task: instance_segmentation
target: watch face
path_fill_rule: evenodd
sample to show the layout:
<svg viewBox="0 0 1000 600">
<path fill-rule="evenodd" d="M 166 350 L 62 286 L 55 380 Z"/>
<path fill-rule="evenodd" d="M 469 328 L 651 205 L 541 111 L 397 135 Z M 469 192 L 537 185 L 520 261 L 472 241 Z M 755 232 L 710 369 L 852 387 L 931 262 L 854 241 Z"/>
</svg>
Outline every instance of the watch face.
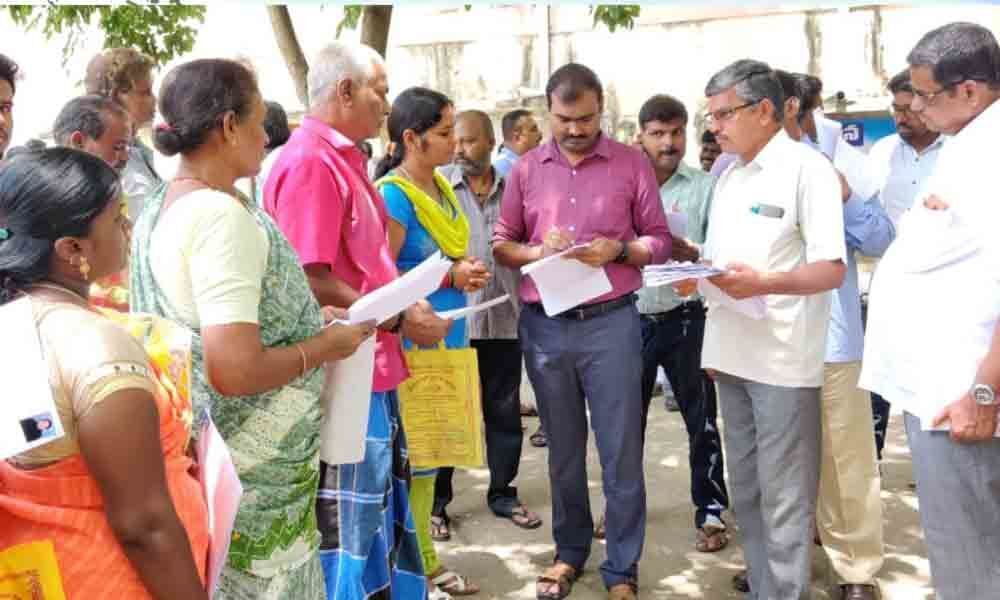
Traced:
<svg viewBox="0 0 1000 600">
<path fill-rule="evenodd" d="M 977 386 L 974 390 L 973 394 L 974 398 L 978 404 L 986 405 L 990 405 L 994 403 L 994 393 L 988 387 L 982 386 Z"/>
</svg>

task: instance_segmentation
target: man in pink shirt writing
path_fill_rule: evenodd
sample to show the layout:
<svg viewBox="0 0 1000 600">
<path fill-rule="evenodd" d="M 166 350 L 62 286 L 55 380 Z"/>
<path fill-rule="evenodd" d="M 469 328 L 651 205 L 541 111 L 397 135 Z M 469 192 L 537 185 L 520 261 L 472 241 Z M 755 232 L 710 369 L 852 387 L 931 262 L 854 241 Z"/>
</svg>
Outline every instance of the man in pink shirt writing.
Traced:
<svg viewBox="0 0 1000 600">
<path fill-rule="evenodd" d="M 654 172 L 641 151 L 616 142 L 600 131 L 604 91 L 595 73 L 583 65 L 570 63 L 555 71 L 546 87 L 553 139 L 520 158 L 509 176 L 493 240 L 495 258 L 502 264 L 516 269 L 575 244 L 583 245 L 568 256 L 605 271 L 612 285 L 611 292 L 550 318 L 541 308 L 539 292 L 530 277 L 524 279 L 519 293 L 524 304 L 519 327 L 529 377 L 536 393 L 539 414 L 549 437 L 549 471 L 553 506 L 552 513 L 556 563 L 539 578 L 536 593 L 539 600 L 564 598 L 589 557 L 594 527 L 588 496 L 586 467 L 587 411 L 588 407 L 603 469 L 603 489 L 607 501 L 606 518 L 607 559 L 600 569 L 611 599 L 636 598 L 639 561 L 644 541 L 646 500 L 642 461 L 641 336 L 634 292 L 642 286 L 641 266 L 668 259 L 670 238 Z"/>
</svg>

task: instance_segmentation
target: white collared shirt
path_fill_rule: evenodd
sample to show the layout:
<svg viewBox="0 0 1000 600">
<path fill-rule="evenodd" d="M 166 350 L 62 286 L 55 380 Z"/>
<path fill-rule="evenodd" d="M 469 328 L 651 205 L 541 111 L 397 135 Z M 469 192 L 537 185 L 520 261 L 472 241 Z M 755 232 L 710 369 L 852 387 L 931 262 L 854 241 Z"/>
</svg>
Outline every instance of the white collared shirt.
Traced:
<svg viewBox="0 0 1000 600">
<path fill-rule="evenodd" d="M 864 361 L 860 386 L 880 394 L 923 420 L 925 425 L 943 407 L 955 401 L 971 388 L 979 363 L 987 353 L 1000 313 L 1000 238 L 995 231 L 1000 219 L 1000 204 L 997 200 L 1000 178 L 992 150 L 1000 123 L 1000 102 L 996 102 L 942 146 L 935 170 L 911 209 L 902 216 L 897 237 L 881 261 L 872 284 Z M 950 206 L 946 211 L 931 211 L 923 206 L 924 197 L 934 194 Z M 948 307 L 946 318 L 940 310 L 945 300 Z"/>
<path fill-rule="evenodd" d="M 736 160 L 721 176 L 715 190 L 704 255 L 718 266 L 740 261 L 760 271 L 789 272 L 808 263 L 846 258 L 843 213 L 839 181 L 830 162 L 820 154 L 789 138 L 783 131 L 779 131 L 749 164 Z M 766 298 L 765 318 L 757 320 L 710 301 L 702 357 L 703 366 L 753 381 L 784 387 L 819 387 L 822 383 L 831 298 L 830 292 L 806 296 L 771 295 Z M 765 216 L 780 211 L 780 216 Z"/>
<path fill-rule="evenodd" d="M 885 210 L 894 226 L 898 226 L 901 217 L 912 205 L 918 193 L 934 170 L 945 136 L 940 136 L 920 153 L 896 133 L 876 141 L 869 153 L 870 160 L 882 183 L 879 197 Z"/>
</svg>

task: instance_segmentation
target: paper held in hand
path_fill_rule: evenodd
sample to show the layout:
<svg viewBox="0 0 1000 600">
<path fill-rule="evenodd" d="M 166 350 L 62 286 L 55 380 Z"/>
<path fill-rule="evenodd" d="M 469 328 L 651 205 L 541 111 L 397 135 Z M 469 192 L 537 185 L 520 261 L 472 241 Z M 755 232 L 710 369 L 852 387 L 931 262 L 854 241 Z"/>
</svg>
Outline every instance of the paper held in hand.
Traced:
<svg viewBox="0 0 1000 600">
<path fill-rule="evenodd" d="M 208 509 L 208 525 L 210 536 L 210 543 L 206 579 L 206 587 L 210 598 L 213 597 L 218 586 L 222 570 L 226 563 L 232 534 L 239 505 L 243 492 L 243 488 L 227 447 L 210 417 L 204 422 L 196 447 L 199 470 L 199 479 Z"/>
<path fill-rule="evenodd" d="M 64 431 L 58 414 L 49 380 L 49 367 L 43 355 L 30 299 L 25 297 L 9 303 L 0 308 L 0 329 L 3 333 L 4 343 L 0 345 L 0 379 L 4 382 L 5 400 L 0 403 L 0 461 L 62 438 Z"/>
<path fill-rule="evenodd" d="M 353 355 L 343 360 L 324 363 L 325 381 L 321 396 L 323 415 L 321 426 L 321 459 L 328 464 L 340 464 L 357 463 L 364 460 L 373 382 L 374 361 L 376 345 L 376 336 L 372 335 L 361 344 Z"/>
<path fill-rule="evenodd" d="M 565 258 L 566 253 L 582 246 L 575 246 L 566 250 L 522 267 L 522 274 L 531 277 L 538 290 L 545 313 L 551 317 L 601 296 L 611 291 L 612 286 L 603 268 L 596 268 L 574 259 Z"/>
<path fill-rule="evenodd" d="M 446 311 L 441 311 L 436 313 L 439 318 L 456 320 L 480 312 L 509 301 L 509 295 L 505 294 L 492 300 L 475 305 Z"/>
<path fill-rule="evenodd" d="M 381 323 L 388 320 L 420 300 L 424 299 L 439 288 L 445 275 L 454 263 L 437 251 L 420 264 L 392 282 L 367 294 L 355 302 L 348 311 L 348 323 L 356 324 L 371 320 Z"/>
<path fill-rule="evenodd" d="M 738 300 L 730 296 L 707 279 L 698 279 L 698 291 L 704 298 L 710 309 L 716 306 L 725 308 L 741 314 L 751 319 L 760 320 L 766 316 L 766 302 L 764 296 L 756 296 Z"/>
<path fill-rule="evenodd" d="M 649 265 L 643 268 L 643 282 L 645 287 L 657 287 L 691 279 L 700 279 L 710 277 L 724 273 L 724 270 L 703 263 L 681 262 L 672 261 L 664 264 L 654 265 Z"/>
</svg>

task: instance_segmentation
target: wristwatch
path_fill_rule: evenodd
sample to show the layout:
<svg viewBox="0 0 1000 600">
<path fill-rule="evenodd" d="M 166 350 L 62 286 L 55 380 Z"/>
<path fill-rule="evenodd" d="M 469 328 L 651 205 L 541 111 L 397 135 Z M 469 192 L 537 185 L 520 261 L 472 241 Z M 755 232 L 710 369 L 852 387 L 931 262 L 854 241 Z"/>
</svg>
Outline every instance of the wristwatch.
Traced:
<svg viewBox="0 0 1000 600">
<path fill-rule="evenodd" d="M 976 403 L 981 406 L 993 406 L 997 404 L 995 391 L 991 385 L 978 383 L 972 386 L 971 394 Z"/>
<path fill-rule="evenodd" d="M 623 241 L 622 244 L 622 248 L 620 252 L 613 260 L 614 263 L 619 264 L 625 264 L 627 261 L 629 256 L 628 249 L 628 243 Z"/>
</svg>

